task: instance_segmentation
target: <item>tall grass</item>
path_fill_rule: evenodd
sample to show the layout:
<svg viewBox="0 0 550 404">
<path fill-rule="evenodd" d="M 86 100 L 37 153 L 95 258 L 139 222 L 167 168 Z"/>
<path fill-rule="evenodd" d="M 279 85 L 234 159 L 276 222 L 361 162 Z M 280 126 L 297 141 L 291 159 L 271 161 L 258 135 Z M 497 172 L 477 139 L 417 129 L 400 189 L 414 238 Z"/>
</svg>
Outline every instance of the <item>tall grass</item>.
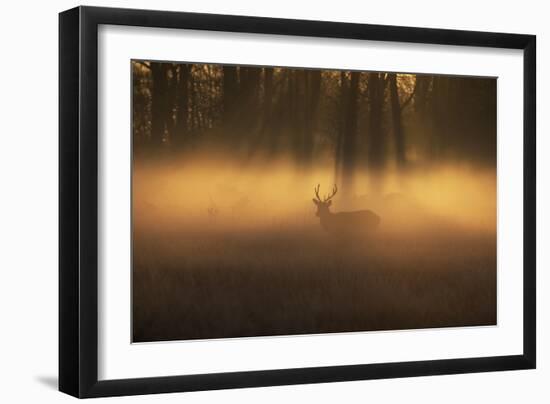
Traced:
<svg viewBox="0 0 550 404">
<path fill-rule="evenodd" d="M 206 236 L 173 233 L 169 235 L 151 234 L 136 238 L 134 246 L 133 299 L 134 342 L 148 341 L 361 331 L 458 326 L 488 325 L 496 323 L 496 246 L 494 238 L 484 234 L 424 234 L 414 238 L 381 234 L 366 240 L 336 240 L 312 227 L 311 232 L 281 231 L 275 234 L 233 234 L 225 232 Z"/>
</svg>

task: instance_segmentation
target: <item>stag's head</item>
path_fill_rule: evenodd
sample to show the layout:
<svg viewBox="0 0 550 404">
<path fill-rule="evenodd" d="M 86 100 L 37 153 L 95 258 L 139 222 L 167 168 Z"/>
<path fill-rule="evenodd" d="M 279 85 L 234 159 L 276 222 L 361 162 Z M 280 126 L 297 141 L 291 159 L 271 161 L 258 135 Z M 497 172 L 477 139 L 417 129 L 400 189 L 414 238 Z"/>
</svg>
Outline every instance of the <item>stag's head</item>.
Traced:
<svg viewBox="0 0 550 404">
<path fill-rule="evenodd" d="M 312 199 L 313 203 L 317 206 L 316 216 L 320 217 L 329 213 L 329 208 L 332 203 L 331 199 L 334 197 L 337 192 L 337 188 L 336 184 L 335 184 L 331 193 L 321 198 L 319 194 L 320 184 L 319 184 L 314 188 L 315 194 L 315 198 Z"/>
</svg>

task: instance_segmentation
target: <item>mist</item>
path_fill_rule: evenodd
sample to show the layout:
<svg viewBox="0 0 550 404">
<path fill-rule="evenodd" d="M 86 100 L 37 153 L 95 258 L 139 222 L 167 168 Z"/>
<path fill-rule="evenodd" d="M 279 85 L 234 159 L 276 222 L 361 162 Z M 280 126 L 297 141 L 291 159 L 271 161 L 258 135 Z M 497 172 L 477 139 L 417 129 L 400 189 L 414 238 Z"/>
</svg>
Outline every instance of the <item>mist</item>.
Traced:
<svg viewBox="0 0 550 404">
<path fill-rule="evenodd" d="M 186 160 L 182 163 L 173 162 L 165 164 L 161 161 L 135 164 L 133 178 L 133 198 L 135 226 L 162 231 L 170 228 L 188 231 L 207 228 L 211 231 L 267 231 L 275 226 L 279 228 L 310 230 L 319 222 L 311 199 L 315 196 L 313 190 L 317 184 L 321 184 L 321 192 L 328 192 L 335 182 L 332 167 L 328 165 L 306 170 L 287 161 L 249 162 L 243 163 L 210 155 Z M 465 165 L 442 164 L 404 173 L 390 170 L 374 181 L 366 173 L 356 173 L 351 189 L 340 190 L 333 200 L 333 211 L 371 209 L 384 218 L 379 232 L 387 233 L 421 232 L 440 230 L 455 230 L 494 233 L 496 228 L 496 170 Z"/>
<path fill-rule="evenodd" d="M 496 176 L 493 170 L 454 165 L 438 166 L 406 173 L 387 172 L 370 187 L 368 175 L 357 174 L 353 190 L 334 196 L 331 209 L 335 212 L 370 209 L 381 217 L 380 227 L 373 234 L 363 237 L 333 235 L 321 228 L 313 201 L 315 185 L 321 184 L 321 192 L 329 192 L 334 178 L 329 165 L 306 171 L 286 161 L 241 163 L 210 156 L 179 163 L 150 162 L 135 166 L 133 178 L 134 258 L 134 342 L 163 340 L 316 333 L 496 324 Z"/>
</svg>

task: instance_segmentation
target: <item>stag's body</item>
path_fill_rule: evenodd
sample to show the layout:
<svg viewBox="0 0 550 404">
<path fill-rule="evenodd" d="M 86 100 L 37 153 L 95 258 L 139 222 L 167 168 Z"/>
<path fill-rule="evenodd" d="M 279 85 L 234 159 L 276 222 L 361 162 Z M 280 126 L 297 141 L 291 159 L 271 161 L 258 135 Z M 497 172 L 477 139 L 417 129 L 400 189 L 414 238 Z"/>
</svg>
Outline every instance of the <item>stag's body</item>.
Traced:
<svg viewBox="0 0 550 404">
<path fill-rule="evenodd" d="M 379 216 L 370 210 L 366 210 L 332 213 L 329 209 L 332 203 L 331 198 L 337 193 L 337 188 L 335 185 L 331 194 L 322 199 L 319 195 L 319 185 L 315 189 L 316 199 L 312 199 L 318 209 L 316 214 L 320 220 L 321 227 L 330 234 L 342 236 L 347 235 L 368 234 L 375 230 L 379 225 L 381 220 Z"/>
<path fill-rule="evenodd" d="M 322 228 L 329 233 L 336 234 L 367 233 L 372 231 L 377 228 L 380 222 L 380 216 L 369 210 L 362 210 L 360 211 L 342 212 L 334 213 L 327 211 L 326 213 L 319 216 Z"/>
</svg>

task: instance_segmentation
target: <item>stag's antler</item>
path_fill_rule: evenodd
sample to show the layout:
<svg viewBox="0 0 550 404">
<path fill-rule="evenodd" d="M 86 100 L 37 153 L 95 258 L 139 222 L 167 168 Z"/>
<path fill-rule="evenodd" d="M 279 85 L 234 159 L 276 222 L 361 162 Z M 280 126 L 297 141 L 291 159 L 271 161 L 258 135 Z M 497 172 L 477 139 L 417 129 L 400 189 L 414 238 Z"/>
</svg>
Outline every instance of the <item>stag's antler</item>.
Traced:
<svg viewBox="0 0 550 404">
<path fill-rule="evenodd" d="M 324 202 L 327 202 L 333 198 L 336 194 L 338 190 L 336 184 L 334 184 L 333 189 L 331 194 L 326 196 L 324 200 Z"/>
<path fill-rule="evenodd" d="M 320 184 L 318 184 L 317 187 L 314 188 L 315 194 L 318 201 L 325 203 L 332 199 L 334 197 L 338 190 L 336 184 L 335 183 L 331 194 L 327 195 L 326 194 L 324 198 L 322 198 L 319 196 Z"/>
<path fill-rule="evenodd" d="M 314 189 L 316 197 L 319 202 L 322 202 L 322 200 L 319 195 L 320 185 L 319 183 Z"/>
</svg>

